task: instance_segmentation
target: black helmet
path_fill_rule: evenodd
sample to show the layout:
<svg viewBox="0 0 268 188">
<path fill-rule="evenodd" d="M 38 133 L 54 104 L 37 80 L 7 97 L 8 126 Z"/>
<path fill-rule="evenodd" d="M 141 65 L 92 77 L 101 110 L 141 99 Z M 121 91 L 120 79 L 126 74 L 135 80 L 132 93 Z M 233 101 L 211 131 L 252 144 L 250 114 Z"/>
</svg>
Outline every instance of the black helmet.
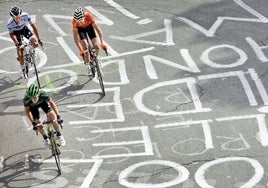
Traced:
<svg viewBox="0 0 268 188">
<path fill-rule="evenodd" d="M 22 12 L 22 11 L 19 7 L 13 6 L 12 6 L 9 12 L 12 17 L 20 16 Z"/>
<path fill-rule="evenodd" d="M 82 21 L 85 16 L 85 14 L 82 8 L 80 7 L 76 9 L 74 13 L 74 18 L 79 21 Z"/>
</svg>

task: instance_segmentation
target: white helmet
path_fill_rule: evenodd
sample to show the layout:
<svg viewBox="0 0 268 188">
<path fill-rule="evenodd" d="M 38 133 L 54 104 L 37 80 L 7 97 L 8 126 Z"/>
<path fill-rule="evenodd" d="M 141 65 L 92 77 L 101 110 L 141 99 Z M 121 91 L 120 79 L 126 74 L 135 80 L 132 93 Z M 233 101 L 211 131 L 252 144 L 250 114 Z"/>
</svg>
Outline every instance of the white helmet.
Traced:
<svg viewBox="0 0 268 188">
<path fill-rule="evenodd" d="M 84 11 L 82 11 L 84 10 L 80 7 L 76 9 L 74 13 L 74 19 L 76 19 L 78 21 L 82 21 L 84 19 L 85 15 Z"/>
</svg>

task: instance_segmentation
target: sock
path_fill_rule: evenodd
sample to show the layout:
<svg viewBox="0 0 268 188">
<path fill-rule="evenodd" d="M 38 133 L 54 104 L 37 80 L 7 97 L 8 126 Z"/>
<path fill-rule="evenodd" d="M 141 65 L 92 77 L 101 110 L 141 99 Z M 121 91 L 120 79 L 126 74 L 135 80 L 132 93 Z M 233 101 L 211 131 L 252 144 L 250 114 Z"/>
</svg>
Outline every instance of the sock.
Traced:
<svg viewBox="0 0 268 188">
<path fill-rule="evenodd" d="M 21 65 L 21 69 L 25 69 L 25 66 L 23 65 Z"/>
</svg>

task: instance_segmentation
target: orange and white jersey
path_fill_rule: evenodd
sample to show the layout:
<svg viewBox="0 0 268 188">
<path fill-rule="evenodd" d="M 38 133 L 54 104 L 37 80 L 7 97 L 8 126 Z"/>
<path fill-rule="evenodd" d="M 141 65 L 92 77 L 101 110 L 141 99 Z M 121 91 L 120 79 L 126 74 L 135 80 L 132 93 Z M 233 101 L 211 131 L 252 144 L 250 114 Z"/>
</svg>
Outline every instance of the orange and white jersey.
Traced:
<svg viewBox="0 0 268 188">
<path fill-rule="evenodd" d="M 96 22 L 94 17 L 91 13 L 87 12 L 85 12 L 85 17 L 83 22 L 79 22 L 75 19 L 73 17 L 72 22 L 73 28 L 87 28 L 90 24 L 94 24 Z"/>
</svg>

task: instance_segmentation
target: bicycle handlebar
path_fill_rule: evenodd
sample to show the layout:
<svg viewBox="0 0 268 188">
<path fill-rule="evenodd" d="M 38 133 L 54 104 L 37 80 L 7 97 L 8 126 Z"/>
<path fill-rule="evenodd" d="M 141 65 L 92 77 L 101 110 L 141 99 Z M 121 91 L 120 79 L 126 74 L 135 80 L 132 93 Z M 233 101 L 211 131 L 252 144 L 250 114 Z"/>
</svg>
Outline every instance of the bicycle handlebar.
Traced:
<svg viewBox="0 0 268 188">
<path fill-rule="evenodd" d="M 95 48 L 93 46 L 89 45 L 88 49 L 89 55 L 91 58 L 95 58 L 93 57 L 96 56 L 95 52 Z M 85 62 L 85 57 L 84 53 L 86 53 L 84 51 L 80 51 L 80 55 Z M 102 48 L 105 52 L 106 56 L 108 56 L 108 53 L 107 48 Z"/>
<path fill-rule="evenodd" d="M 54 122 L 58 122 L 60 124 L 61 128 L 63 128 L 62 123 L 61 123 L 57 120 L 47 120 L 43 121 L 43 122 L 36 125 L 36 127 L 37 127 L 47 124 L 53 124 Z M 36 130 L 36 135 L 38 135 L 38 130 Z"/>
<path fill-rule="evenodd" d="M 34 45 L 41 46 L 42 50 L 44 49 L 43 44 L 42 42 L 42 44 L 38 42 L 33 43 L 30 41 L 26 42 L 24 39 L 24 36 L 22 35 L 20 36 L 21 38 L 22 43 L 19 47 L 19 49 L 22 49 L 28 46 L 30 46 L 34 48 Z"/>
<path fill-rule="evenodd" d="M 108 52 L 106 47 L 105 49 L 103 49 L 105 52 L 106 56 L 108 56 Z"/>
<path fill-rule="evenodd" d="M 43 121 L 43 122 L 36 125 L 35 127 L 38 127 L 46 124 L 50 124 L 51 123 L 52 124 L 58 120 L 47 120 Z M 59 123 L 59 122 L 58 121 L 58 123 Z M 37 130 L 36 129 L 36 131 L 37 131 Z"/>
</svg>

